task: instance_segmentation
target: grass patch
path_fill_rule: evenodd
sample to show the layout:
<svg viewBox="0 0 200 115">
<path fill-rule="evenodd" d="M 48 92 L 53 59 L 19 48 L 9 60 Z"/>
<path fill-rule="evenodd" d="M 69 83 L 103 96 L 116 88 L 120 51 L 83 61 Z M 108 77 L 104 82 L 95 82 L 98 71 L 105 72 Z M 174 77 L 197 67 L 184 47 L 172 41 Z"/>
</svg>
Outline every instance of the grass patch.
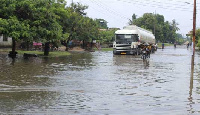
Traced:
<svg viewBox="0 0 200 115">
<path fill-rule="evenodd" d="M 67 56 L 71 55 L 71 53 L 64 51 L 66 52 L 57 51 L 55 52 L 49 52 L 49 56 L 52 57 L 56 57 Z"/>
<path fill-rule="evenodd" d="M 67 56 L 71 54 L 68 52 L 54 51 L 56 52 L 49 52 L 48 58 L 49 57 L 56 57 Z M 27 51 L 17 50 L 18 54 L 22 54 L 27 53 L 32 54 L 36 54 L 40 56 L 44 56 L 44 52 L 40 51 Z"/>
<path fill-rule="evenodd" d="M 168 43 L 164 43 L 165 48 L 167 46 L 173 46 L 173 44 Z M 162 43 L 158 43 L 158 47 L 162 47 Z"/>
<path fill-rule="evenodd" d="M 0 48 L 0 52 L 4 52 L 9 53 L 9 51 L 13 50 L 12 49 L 6 48 L 2 48 L 1 50 Z"/>
<path fill-rule="evenodd" d="M 17 50 L 18 54 L 22 54 L 26 53 L 31 54 L 43 55 L 44 53 L 45 52 L 37 51 L 27 51 Z"/>
<path fill-rule="evenodd" d="M 102 48 L 101 51 L 113 51 L 113 48 Z"/>
<path fill-rule="evenodd" d="M 95 51 L 113 51 L 113 48 L 101 48 L 101 50 L 99 50 L 96 48 L 95 47 Z"/>
</svg>

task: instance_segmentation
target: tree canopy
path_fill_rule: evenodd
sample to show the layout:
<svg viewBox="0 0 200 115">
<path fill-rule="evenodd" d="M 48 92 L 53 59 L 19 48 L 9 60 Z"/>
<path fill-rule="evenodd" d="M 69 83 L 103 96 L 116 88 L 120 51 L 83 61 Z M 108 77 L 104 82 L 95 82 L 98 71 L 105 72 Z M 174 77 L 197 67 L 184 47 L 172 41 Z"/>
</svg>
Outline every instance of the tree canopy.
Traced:
<svg viewBox="0 0 200 115">
<path fill-rule="evenodd" d="M 111 42 L 114 35 L 114 30 L 108 30 L 107 22 L 106 20 L 102 19 L 93 19 L 87 16 L 87 13 L 84 11 L 89 7 L 78 3 L 74 3 L 68 6 L 66 4 L 66 0 L 5 0 L 0 0 L 0 34 L 4 34 L 7 36 L 12 37 L 14 41 L 22 40 L 28 43 L 32 43 L 33 41 L 45 43 L 54 42 L 62 40 L 62 41 L 66 41 L 66 45 L 70 40 L 76 40 L 90 42 L 94 39 L 98 40 L 102 43 L 103 42 Z M 165 21 L 164 16 L 158 14 L 146 13 L 141 17 L 137 18 L 137 17 L 134 13 L 131 19 L 128 24 L 133 24 L 151 31 L 155 34 L 157 41 L 164 42 L 173 42 L 177 40 L 177 35 L 176 33 L 178 29 L 177 25 L 179 24 L 174 20 L 171 22 Z M 101 30 L 107 30 L 107 31 L 99 31 Z"/>
<path fill-rule="evenodd" d="M 134 13 L 132 17 L 132 20 L 129 21 L 130 26 L 132 24 L 133 24 L 148 30 L 153 31 L 151 32 L 155 35 L 157 42 L 170 42 L 175 43 L 173 42 L 178 42 L 179 35 L 176 32 L 180 29 L 176 26 L 179 24 L 175 21 L 177 20 L 172 20 L 172 22 L 166 21 L 163 15 L 150 13 L 145 13 L 142 17 L 136 18 L 136 16 Z"/>
<path fill-rule="evenodd" d="M 98 24 L 98 28 L 103 29 L 108 29 L 107 23 L 108 23 L 106 20 L 102 19 L 95 19 L 96 23 Z"/>
<path fill-rule="evenodd" d="M 78 3 L 74 4 L 74 3 L 69 6 L 66 6 L 66 1 L 64 0 L 8 0 L 1 0 L 0 3 L 0 34 L 4 34 L 11 37 L 15 40 L 21 40 L 32 43 L 30 42 L 36 41 L 45 43 L 48 42 L 52 42 L 60 40 L 66 40 L 68 41 L 74 39 L 89 41 L 94 38 L 98 37 L 98 24 L 94 19 L 87 17 L 85 11 L 89 7 Z"/>
</svg>

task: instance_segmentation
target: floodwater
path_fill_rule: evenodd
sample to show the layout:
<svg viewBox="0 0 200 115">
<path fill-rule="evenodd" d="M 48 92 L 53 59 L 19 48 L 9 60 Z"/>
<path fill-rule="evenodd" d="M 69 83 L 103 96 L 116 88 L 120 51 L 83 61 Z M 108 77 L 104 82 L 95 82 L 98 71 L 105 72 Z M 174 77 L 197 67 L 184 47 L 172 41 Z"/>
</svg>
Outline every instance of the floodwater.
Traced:
<svg viewBox="0 0 200 115">
<path fill-rule="evenodd" d="M 195 115 L 200 114 L 200 61 L 199 63 L 200 53 L 196 51 L 195 59 L 194 74 L 191 78 L 191 50 L 188 50 L 184 47 L 179 47 L 176 49 L 169 47 L 163 50 L 159 49 L 156 53 L 151 55 L 151 58 L 144 61 L 137 56 L 121 55 L 113 56 L 112 51 L 105 52 L 77 53 L 67 57 L 43 58 L 37 58 L 23 59 L 20 55 L 17 59 L 13 60 L 2 54 L 0 56 L 0 114 L 4 114 L 47 115 L 191 115 L 189 114 Z"/>
</svg>

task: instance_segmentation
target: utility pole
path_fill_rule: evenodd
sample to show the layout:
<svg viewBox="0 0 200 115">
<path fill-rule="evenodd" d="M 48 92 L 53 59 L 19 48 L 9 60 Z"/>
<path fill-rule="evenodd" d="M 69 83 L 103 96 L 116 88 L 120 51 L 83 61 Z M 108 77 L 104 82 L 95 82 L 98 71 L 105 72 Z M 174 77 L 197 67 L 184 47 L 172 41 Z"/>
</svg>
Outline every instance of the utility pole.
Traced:
<svg viewBox="0 0 200 115">
<path fill-rule="evenodd" d="M 191 71 L 190 86 L 190 90 L 189 95 L 190 93 L 190 99 L 192 97 L 193 83 L 194 68 L 194 64 L 195 50 L 195 42 L 196 28 L 196 0 L 194 0 L 194 5 L 193 20 L 193 38 L 192 39 L 193 43 L 192 41 L 193 45 L 192 48 L 193 46 L 192 50 L 193 48 L 192 52 L 193 51 L 191 62 Z"/>
<path fill-rule="evenodd" d="M 154 24 L 154 35 L 156 39 L 156 12 L 155 10 L 154 19 L 155 17 Z"/>
<path fill-rule="evenodd" d="M 195 39 L 196 33 L 196 0 L 194 0 L 194 6 L 193 19 L 193 41 L 192 39 L 193 43 L 193 57 L 195 54 L 195 41 L 196 37 Z"/>
</svg>

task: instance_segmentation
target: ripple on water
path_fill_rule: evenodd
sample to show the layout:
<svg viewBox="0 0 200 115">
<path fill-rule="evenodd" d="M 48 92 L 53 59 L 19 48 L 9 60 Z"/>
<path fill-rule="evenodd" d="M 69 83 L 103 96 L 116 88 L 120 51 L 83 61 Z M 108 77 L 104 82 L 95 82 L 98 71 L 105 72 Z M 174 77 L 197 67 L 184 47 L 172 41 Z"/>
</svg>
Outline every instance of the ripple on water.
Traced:
<svg viewBox="0 0 200 115">
<path fill-rule="evenodd" d="M 156 53 L 151 55 L 151 58 L 144 61 L 139 58 L 141 57 L 126 55 L 113 56 L 112 52 L 96 52 L 83 54 L 79 54 L 67 57 L 46 59 L 40 58 L 25 60 L 18 58 L 14 62 L 6 57 L 0 57 L 6 59 L 1 59 L 0 63 L 3 67 L 0 66 L 0 88 L 0 112 L 16 113 L 23 114 L 61 114 L 65 113 L 70 114 L 121 114 L 142 114 L 140 115 L 150 114 L 154 115 L 159 114 L 198 114 L 199 112 L 200 98 L 199 100 L 200 88 L 198 87 L 199 81 L 199 61 L 197 60 L 195 65 L 195 69 L 193 89 L 190 89 L 190 60 L 189 51 L 185 50 L 176 50 L 168 48 L 162 51 L 158 50 Z M 189 95 L 189 91 L 192 91 L 193 95 Z"/>
</svg>

